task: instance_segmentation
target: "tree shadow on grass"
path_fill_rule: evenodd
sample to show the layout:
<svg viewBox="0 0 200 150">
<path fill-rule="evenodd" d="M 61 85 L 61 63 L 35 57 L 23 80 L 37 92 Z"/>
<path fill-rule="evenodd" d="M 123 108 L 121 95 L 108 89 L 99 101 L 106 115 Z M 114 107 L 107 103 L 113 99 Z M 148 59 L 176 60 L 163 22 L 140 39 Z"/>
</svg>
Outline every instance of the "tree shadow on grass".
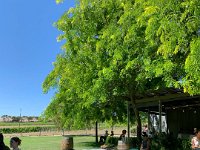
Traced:
<svg viewBox="0 0 200 150">
<path fill-rule="evenodd" d="M 79 144 L 85 147 L 92 148 L 99 148 L 100 146 L 101 145 L 95 142 L 80 142 Z"/>
</svg>

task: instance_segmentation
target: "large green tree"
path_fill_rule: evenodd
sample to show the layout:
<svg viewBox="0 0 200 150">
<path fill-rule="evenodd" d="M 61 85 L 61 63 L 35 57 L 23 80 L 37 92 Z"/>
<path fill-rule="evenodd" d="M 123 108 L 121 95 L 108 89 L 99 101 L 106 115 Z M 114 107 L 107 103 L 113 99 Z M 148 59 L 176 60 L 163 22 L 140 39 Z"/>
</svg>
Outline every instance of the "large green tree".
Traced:
<svg viewBox="0 0 200 150">
<path fill-rule="evenodd" d="M 58 57 L 54 64 L 54 68 L 44 81 L 43 88 L 45 93 L 52 87 L 56 88 L 56 92 L 52 102 L 47 109 L 45 114 L 57 118 L 63 118 L 62 126 L 69 124 L 70 120 L 76 124 L 80 124 L 86 121 L 106 120 L 123 121 L 125 114 L 126 101 L 130 101 L 133 108 L 139 129 L 141 131 L 141 122 L 135 101 L 140 96 L 149 91 L 160 89 L 168 87 L 182 88 L 191 95 L 200 93 L 200 71 L 199 55 L 200 53 L 200 41 L 199 37 L 200 31 L 200 1 L 196 0 L 167 0 L 169 1 L 161 0 L 80 0 L 75 7 L 67 11 L 55 24 L 57 28 L 64 33 L 58 37 L 58 40 L 65 40 L 62 53 Z M 63 109 L 51 107 L 55 105 L 57 106 L 61 105 Z"/>
</svg>

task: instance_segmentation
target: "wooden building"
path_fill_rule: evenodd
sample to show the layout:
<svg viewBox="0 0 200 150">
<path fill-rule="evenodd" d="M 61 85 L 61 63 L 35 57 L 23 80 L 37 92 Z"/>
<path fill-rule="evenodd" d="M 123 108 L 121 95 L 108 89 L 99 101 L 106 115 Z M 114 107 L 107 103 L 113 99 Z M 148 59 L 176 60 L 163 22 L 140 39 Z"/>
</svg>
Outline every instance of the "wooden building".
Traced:
<svg viewBox="0 0 200 150">
<path fill-rule="evenodd" d="M 162 117 L 160 116 L 166 116 L 167 130 L 168 133 L 173 133 L 174 136 L 178 136 L 180 134 L 186 134 L 190 135 L 193 134 L 194 128 L 200 128 L 200 95 L 194 96 L 190 96 L 189 94 L 183 93 L 183 91 L 179 89 L 176 89 L 170 88 L 168 89 L 151 92 L 147 94 L 144 96 L 139 97 L 136 101 L 137 106 L 140 111 L 148 112 L 150 114 L 155 114 L 159 116 L 158 118 L 159 122 L 159 132 L 162 132 Z M 149 128 L 152 128 L 152 124 L 149 118 Z"/>
</svg>

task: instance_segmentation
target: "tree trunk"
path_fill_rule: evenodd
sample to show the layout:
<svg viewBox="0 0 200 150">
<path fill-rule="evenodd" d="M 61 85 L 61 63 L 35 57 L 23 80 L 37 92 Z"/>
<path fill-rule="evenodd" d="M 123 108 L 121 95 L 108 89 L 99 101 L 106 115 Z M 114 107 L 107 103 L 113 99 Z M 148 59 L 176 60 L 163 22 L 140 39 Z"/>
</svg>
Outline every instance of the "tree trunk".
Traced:
<svg viewBox="0 0 200 150">
<path fill-rule="evenodd" d="M 98 143 L 98 122 L 96 120 L 95 127 L 95 131 L 96 143 Z"/>
<path fill-rule="evenodd" d="M 139 143 L 141 143 L 142 139 L 141 138 L 141 133 L 142 129 L 141 125 L 141 121 L 138 109 L 137 109 L 135 100 L 131 94 L 131 102 L 135 115 L 137 123 L 137 138 L 139 139 Z"/>
</svg>

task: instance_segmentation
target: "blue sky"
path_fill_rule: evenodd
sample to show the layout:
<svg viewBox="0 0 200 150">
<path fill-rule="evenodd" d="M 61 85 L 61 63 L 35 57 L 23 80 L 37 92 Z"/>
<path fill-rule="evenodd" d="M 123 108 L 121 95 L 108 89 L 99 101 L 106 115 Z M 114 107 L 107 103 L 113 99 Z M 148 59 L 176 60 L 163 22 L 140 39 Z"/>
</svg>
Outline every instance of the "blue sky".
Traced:
<svg viewBox="0 0 200 150">
<path fill-rule="evenodd" d="M 19 116 L 21 108 L 21 116 L 39 116 L 43 112 L 50 102 L 53 92 L 47 94 L 43 94 L 42 89 L 42 83 L 49 72 L 53 69 L 52 62 L 54 62 L 58 53 L 61 52 L 60 48 L 62 43 L 57 43 L 56 38 L 60 33 L 53 25 L 54 22 L 58 20 L 61 15 L 67 10 L 75 5 L 75 0 L 67 0 L 62 4 L 57 5 L 54 0 L 1 0 L 0 7 L 0 82 L 0 115 L 10 115 Z"/>
</svg>

